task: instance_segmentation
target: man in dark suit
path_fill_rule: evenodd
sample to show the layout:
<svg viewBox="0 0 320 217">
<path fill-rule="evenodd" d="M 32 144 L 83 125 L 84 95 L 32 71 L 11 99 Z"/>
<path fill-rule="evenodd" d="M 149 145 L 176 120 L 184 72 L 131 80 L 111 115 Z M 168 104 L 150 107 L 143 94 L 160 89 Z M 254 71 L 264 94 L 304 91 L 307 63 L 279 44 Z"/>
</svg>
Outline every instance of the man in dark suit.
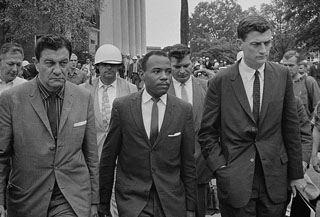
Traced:
<svg viewBox="0 0 320 217">
<path fill-rule="evenodd" d="M 281 217 L 285 215 L 288 196 L 287 190 L 289 182 L 294 195 L 296 194 L 296 187 L 302 189 L 306 186 L 303 177 L 301 145 L 297 110 L 291 77 L 287 69 L 277 64 L 266 61 L 271 47 L 272 34 L 269 22 L 261 16 L 248 16 L 241 20 L 238 26 L 238 44 L 244 55 L 240 61 L 226 69 L 222 70 L 210 81 L 204 105 L 203 118 L 199 135 L 199 140 L 203 153 L 211 170 L 216 176 L 221 213 L 223 217 L 254 216 L 264 216 Z"/>
<path fill-rule="evenodd" d="M 192 109 L 191 105 L 167 93 L 171 79 L 171 68 L 169 59 L 163 51 L 152 51 L 145 55 L 142 62 L 142 68 L 144 72 L 145 89 L 133 94 L 120 98 L 116 98 L 113 104 L 112 114 L 109 132 L 103 148 L 100 163 L 100 211 L 102 215 L 110 216 L 109 210 L 115 164 L 117 158 L 116 191 L 116 201 L 118 206 L 119 216 L 141 217 L 150 216 L 158 217 L 171 216 L 179 217 L 194 216 L 196 186 L 196 171 L 194 159 L 194 133 Z"/>
<path fill-rule="evenodd" d="M 141 64 L 136 60 L 138 60 L 137 56 L 135 56 L 132 58 L 133 62 L 129 65 L 128 75 L 130 79 L 131 78 L 132 79 L 132 83 L 136 85 L 137 87 L 138 88 L 139 88 L 139 84 L 141 80 L 140 78 L 141 68 Z"/>
<path fill-rule="evenodd" d="M 37 42 L 35 50 L 37 60 L 36 64 L 39 74 L 35 79 L 12 88 L 2 93 L 0 98 L 0 214 L 4 217 L 4 197 L 7 189 L 7 210 L 8 216 L 23 217 L 45 216 L 50 217 L 68 216 L 73 217 L 86 217 L 96 215 L 99 200 L 98 189 L 98 158 L 95 131 L 93 101 L 90 92 L 66 81 L 66 78 L 70 56 L 72 52 L 71 43 L 63 37 L 51 35 L 47 35 L 40 38 Z M 11 170 L 8 183 L 4 181 L 6 177 L 5 170 L 11 165 Z"/>
<path fill-rule="evenodd" d="M 172 71 L 172 81 L 168 91 L 167 92 L 193 105 L 193 112 L 195 132 L 196 136 L 195 147 L 195 157 L 197 172 L 197 196 L 196 217 L 204 217 L 206 210 L 206 205 L 205 196 L 207 188 L 209 185 L 209 181 L 213 178 L 212 174 L 206 166 L 206 162 L 201 152 L 201 148 L 199 143 L 197 137 L 200 127 L 202 116 L 204 100 L 207 88 L 207 80 L 199 79 L 192 76 L 193 65 L 191 61 L 191 56 L 190 49 L 185 45 L 181 44 L 177 44 L 172 46 L 170 50 L 168 55 L 171 63 Z"/>
</svg>

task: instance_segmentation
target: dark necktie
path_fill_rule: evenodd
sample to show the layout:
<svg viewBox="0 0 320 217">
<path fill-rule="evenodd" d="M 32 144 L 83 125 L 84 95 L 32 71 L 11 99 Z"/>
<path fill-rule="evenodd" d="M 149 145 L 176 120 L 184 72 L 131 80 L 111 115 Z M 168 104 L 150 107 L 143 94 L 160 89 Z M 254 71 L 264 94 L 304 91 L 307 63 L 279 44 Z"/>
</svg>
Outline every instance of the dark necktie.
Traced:
<svg viewBox="0 0 320 217">
<path fill-rule="evenodd" d="M 55 140 L 57 139 L 57 132 L 58 128 L 57 124 L 58 112 L 57 107 L 56 109 L 57 103 L 54 101 L 56 101 L 56 97 L 57 97 L 55 93 L 49 96 L 49 102 L 48 113 L 48 117 L 50 124 L 53 136 L 54 136 Z"/>
<path fill-rule="evenodd" d="M 255 73 L 255 77 L 253 87 L 253 115 L 257 125 L 258 125 L 259 121 L 259 117 L 260 103 L 260 86 L 259 71 L 256 71 Z"/>
<path fill-rule="evenodd" d="M 157 138 L 158 134 L 158 108 L 157 103 L 159 100 L 159 98 L 152 98 L 153 103 L 151 115 L 151 119 L 150 134 L 150 141 L 152 146 L 153 146 Z"/>
</svg>

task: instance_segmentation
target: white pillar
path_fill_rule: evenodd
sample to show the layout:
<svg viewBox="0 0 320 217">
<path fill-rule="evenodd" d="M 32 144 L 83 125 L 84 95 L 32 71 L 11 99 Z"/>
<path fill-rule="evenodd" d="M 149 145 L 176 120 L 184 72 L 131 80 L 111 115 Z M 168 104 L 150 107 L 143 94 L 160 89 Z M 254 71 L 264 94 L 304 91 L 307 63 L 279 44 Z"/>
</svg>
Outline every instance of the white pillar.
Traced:
<svg viewBox="0 0 320 217">
<path fill-rule="evenodd" d="M 142 52 L 141 54 L 141 13 L 140 6 L 141 8 L 140 0 L 135 0 L 135 23 L 136 27 L 135 32 L 136 52 L 138 54 L 141 56 Z"/>
<path fill-rule="evenodd" d="M 136 54 L 136 42 L 135 35 L 136 37 L 135 31 L 136 33 L 135 24 L 135 7 L 134 0 L 128 0 L 128 10 L 129 32 L 129 49 L 131 56 L 137 55 Z"/>
<path fill-rule="evenodd" d="M 121 50 L 124 55 L 125 53 L 125 55 L 129 53 L 129 24 L 128 7 L 128 0 L 122 0 L 121 1 L 121 21 L 122 39 L 122 50 Z M 132 0 L 129 0 L 130 1 Z"/>
<path fill-rule="evenodd" d="M 113 41 L 113 28 L 109 28 L 112 27 L 113 27 L 113 8 L 112 4 L 113 0 L 101 0 L 102 2 L 100 17 L 100 47 L 102 44 L 111 43 L 112 45 Z"/>
<path fill-rule="evenodd" d="M 141 55 L 144 54 L 146 54 L 147 50 L 146 49 L 146 4 L 145 0 L 141 0 Z"/>
<path fill-rule="evenodd" d="M 121 24 L 122 26 L 121 15 L 121 1 L 117 0 L 113 0 L 113 37 L 113 44 L 119 48 L 121 51 L 122 49 L 122 31 Z"/>
</svg>

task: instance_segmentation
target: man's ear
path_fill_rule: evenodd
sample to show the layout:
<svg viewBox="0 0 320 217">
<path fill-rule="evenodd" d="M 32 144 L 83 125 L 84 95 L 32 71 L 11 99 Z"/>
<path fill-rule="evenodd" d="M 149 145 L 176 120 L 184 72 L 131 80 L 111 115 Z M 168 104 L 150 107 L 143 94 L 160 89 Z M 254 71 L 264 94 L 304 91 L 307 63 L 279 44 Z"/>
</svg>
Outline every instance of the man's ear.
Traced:
<svg viewBox="0 0 320 217">
<path fill-rule="evenodd" d="M 39 62 L 37 58 L 34 59 L 34 64 L 36 68 L 36 69 L 39 73 L 38 64 L 39 66 Z"/>
<path fill-rule="evenodd" d="M 242 50 L 242 48 L 243 40 L 241 39 L 237 39 L 236 42 L 239 49 Z"/>
</svg>

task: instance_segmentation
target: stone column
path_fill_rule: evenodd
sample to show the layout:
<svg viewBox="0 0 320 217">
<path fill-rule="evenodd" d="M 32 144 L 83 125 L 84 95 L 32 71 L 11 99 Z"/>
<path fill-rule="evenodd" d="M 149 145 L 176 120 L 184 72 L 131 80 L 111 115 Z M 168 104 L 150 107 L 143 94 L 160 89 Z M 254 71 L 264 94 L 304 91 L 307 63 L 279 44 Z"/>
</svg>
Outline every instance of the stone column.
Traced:
<svg viewBox="0 0 320 217">
<path fill-rule="evenodd" d="M 121 51 L 122 49 L 122 28 L 121 8 L 121 1 L 117 0 L 113 0 L 113 37 L 113 44 L 119 48 Z"/>
<path fill-rule="evenodd" d="M 114 27 L 113 26 L 113 8 L 112 4 L 113 0 L 102 0 L 103 2 L 101 7 L 102 10 L 100 14 L 100 47 L 102 44 L 111 43 L 112 45 L 113 41 L 113 33 L 112 28 L 110 31 L 110 27 Z"/>
<path fill-rule="evenodd" d="M 129 53 L 129 24 L 128 7 L 128 0 L 122 0 L 121 1 L 121 21 L 122 39 L 122 50 L 121 50 L 124 55 L 125 53 L 125 55 Z M 130 1 L 132 0 L 129 0 Z"/>
<path fill-rule="evenodd" d="M 146 49 L 146 4 L 145 0 L 141 0 L 141 55 L 144 54 L 146 54 L 147 50 Z"/>
<path fill-rule="evenodd" d="M 135 23 L 136 27 L 135 32 L 136 52 L 138 54 L 141 56 L 141 24 L 141 3 L 140 5 L 141 0 L 135 0 Z"/>
<path fill-rule="evenodd" d="M 135 7 L 134 0 L 128 0 L 128 12 L 129 30 L 129 52 L 131 55 L 132 56 L 136 55 L 136 42 L 135 35 L 136 37 L 135 31 L 136 33 L 135 24 Z"/>
</svg>

